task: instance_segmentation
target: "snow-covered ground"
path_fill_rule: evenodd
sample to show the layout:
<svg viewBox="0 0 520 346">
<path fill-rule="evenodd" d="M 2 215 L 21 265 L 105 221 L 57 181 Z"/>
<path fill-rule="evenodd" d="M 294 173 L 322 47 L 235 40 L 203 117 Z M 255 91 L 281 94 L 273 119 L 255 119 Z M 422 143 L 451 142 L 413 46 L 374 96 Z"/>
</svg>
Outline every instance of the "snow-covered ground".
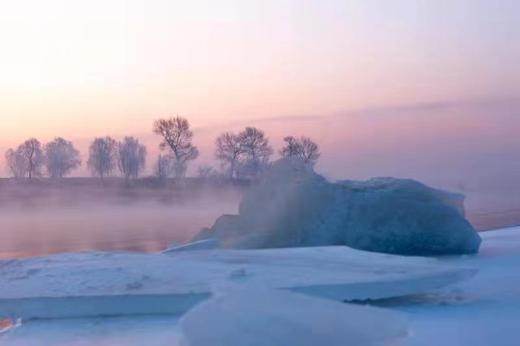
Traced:
<svg viewBox="0 0 520 346">
<path fill-rule="evenodd" d="M 455 267 L 460 266 L 477 267 L 479 271 L 474 278 L 460 283 L 448 289 L 443 289 L 428 295 L 402 299 L 389 300 L 379 305 L 408 313 L 410 320 L 410 328 L 413 334 L 407 341 L 405 345 L 471 345 L 516 346 L 520 344 L 520 227 L 482 233 L 483 242 L 478 256 L 466 256 L 442 259 L 444 262 Z"/>
<path fill-rule="evenodd" d="M 416 257 L 406 257 L 361 251 L 342 246 L 326 247 L 251 250 L 215 250 L 185 251 L 161 254 L 109 253 L 104 252 L 65 254 L 29 259 L 0 262 L 0 313 L 25 319 L 44 318 L 62 318 L 115 315 L 155 314 L 162 313 L 181 314 L 210 296 L 219 287 L 237 284 L 256 288 L 260 287 L 289 290 L 339 301 L 386 298 L 427 292 L 475 275 L 475 270 L 466 268 L 452 268 L 441 264 L 438 260 Z"/>
<path fill-rule="evenodd" d="M 346 304 L 282 290 L 260 289 L 239 286 L 219 293 L 207 301 L 190 310 L 180 321 L 180 328 L 184 336 L 185 344 L 191 346 L 262 346 L 285 345 L 312 346 L 324 344 L 331 346 L 355 345 L 360 346 L 387 345 L 398 342 L 408 335 L 407 319 L 404 315 L 390 310 L 385 310 L 363 305 Z M 378 326 L 376 331 L 373 326 Z"/>
<path fill-rule="evenodd" d="M 372 304 L 408 316 L 409 336 L 401 342 L 405 345 L 517 345 L 520 338 L 520 330 L 517 326 L 520 319 L 520 228 L 484 233 L 480 255 L 445 258 L 438 260 L 373 254 L 338 248 L 313 249 L 310 256 L 306 249 L 246 251 L 194 251 L 169 255 L 89 254 L 64 255 L 20 261 L 0 262 L 0 297 L 15 299 L 34 297 L 38 294 L 53 298 L 74 294 L 79 301 L 59 303 L 68 308 L 83 305 L 98 294 L 109 295 L 110 293 L 132 298 L 149 295 L 176 293 L 206 294 L 215 290 L 226 290 L 226 284 L 243 285 L 249 282 L 264 289 L 289 288 L 293 291 L 339 299 L 338 291 L 347 298 L 379 298 L 415 294 L 402 298 L 391 298 L 376 300 Z M 0 336 L 0 345 L 180 345 L 183 339 L 178 316 L 167 315 L 141 316 L 102 317 L 24 321 L 23 325 Z M 43 306 L 31 304 L 25 306 L 25 312 L 54 313 L 46 301 Z M 475 268 L 479 271 L 474 277 L 459 282 L 472 273 L 464 268 Z M 172 286 L 171 275 L 181 278 L 182 285 Z M 315 317 L 317 331 L 324 317 L 319 313 Z M 339 303 L 330 301 L 331 310 L 340 311 Z M 304 311 L 299 311 L 304 323 L 310 323 Z M 300 321 L 287 321 L 289 331 Z M 272 308 L 284 308 L 279 300 Z M 129 301 L 108 308 L 120 308 Z M 145 313 L 150 304 L 144 303 L 142 307 Z M 290 298 L 286 298 L 287 308 L 291 307 Z M 260 305 L 265 306 L 265 300 L 257 300 Z M 452 282 L 450 287 L 436 288 Z M 399 290 L 391 291 L 391 286 L 398 286 Z M 304 297 L 314 301 L 322 298 Z M 253 294 L 250 306 L 256 302 Z M 92 312 L 100 308 L 92 305 Z M 11 305 L 12 312 L 18 311 Z"/>
</svg>

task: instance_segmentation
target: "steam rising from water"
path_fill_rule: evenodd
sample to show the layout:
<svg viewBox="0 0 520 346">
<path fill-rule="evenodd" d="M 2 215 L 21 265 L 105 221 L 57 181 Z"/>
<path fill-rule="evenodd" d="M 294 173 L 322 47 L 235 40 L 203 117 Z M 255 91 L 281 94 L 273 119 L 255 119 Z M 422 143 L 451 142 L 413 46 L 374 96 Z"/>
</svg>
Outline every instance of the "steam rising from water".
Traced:
<svg viewBox="0 0 520 346">
<path fill-rule="evenodd" d="M 241 191 L 233 188 L 224 188 L 200 190 L 195 193 L 186 193 L 177 197 L 175 192 L 169 192 L 173 199 L 165 201 L 159 198 L 165 191 L 141 190 L 136 196 L 118 195 L 122 190 L 114 190 L 104 193 L 102 197 L 93 193 L 82 192 L 77 194 L 71 194 L 72 187 L 59 189 L 39 188 L 21 186 L 16 188 L 10 187 L 10 199 L 6 201 L 6 188 L 2 189 L 2 201 L 0 209 L 0 258 L 7 258 L 44 255 L 52 253 L 94 250 L 113 250 L 153 252 L 164 249 L 173 242 L 178 243 L 186 242 L 203 227 L 211 225 L 218 216 L 227 213 L 236 213 Z"/>
</svg>

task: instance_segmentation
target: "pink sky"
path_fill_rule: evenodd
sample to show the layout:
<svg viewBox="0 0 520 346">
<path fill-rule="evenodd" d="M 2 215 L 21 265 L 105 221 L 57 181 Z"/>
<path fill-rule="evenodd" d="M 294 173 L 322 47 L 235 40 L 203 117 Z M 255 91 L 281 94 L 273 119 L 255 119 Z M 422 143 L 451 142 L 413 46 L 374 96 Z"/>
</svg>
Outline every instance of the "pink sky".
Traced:
<svg viewBox="0 0 520 346">
<path fill-rule="evenodd" d="M 512 0 L 490 1 L 481 0 L 393 1 L 287 0 L 159 1 L 127 0 L 75 2 L 63 0 L 34 1 L 22 0 L 1 3 L 0 8 L 0 96 L 0 151 L 33 136 L 46 141 L 58 135 L 74 140 L 84 153 L 91 137 L 137 135 L 150 145 L 152 155 L 157 142 L 150 133 L 153 119 L 177 114 L 187 117 L 197 131 L 195 140 L 203 152 L 198 164 L 211 161 L 213 139 L 221 131 L 253 123 L 264 128 L 277 146 L 285 134 L 310 135 L 322 144 L 323 158 L 319 169 L 332 176 L 406 175 L 424 177 L 435 168 L 461 177 L 472 166 L 489 169 L 489 163 L 508 165 L 504 152 L 513 153 L 520 147 L 514 136 L 519 128 L 520 62 L 518 3 Z M 449 105 L 442 107 L 424 107 L 430 103 Z"/>
</svg>

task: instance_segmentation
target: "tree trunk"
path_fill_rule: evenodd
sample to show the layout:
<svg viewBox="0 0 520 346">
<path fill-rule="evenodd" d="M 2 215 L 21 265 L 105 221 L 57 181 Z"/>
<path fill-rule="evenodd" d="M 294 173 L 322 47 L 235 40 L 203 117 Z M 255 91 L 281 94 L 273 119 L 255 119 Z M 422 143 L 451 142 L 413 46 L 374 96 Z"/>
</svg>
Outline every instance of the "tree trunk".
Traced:
<svg viewBox="0 0 520 346">
<path fill-rule="evenodd" d="M 234 159 L 231 163 L 230 172 L 230 179 L 232 180 L 234 179 L 235 171 L 235 163 Z"/>
</svg>

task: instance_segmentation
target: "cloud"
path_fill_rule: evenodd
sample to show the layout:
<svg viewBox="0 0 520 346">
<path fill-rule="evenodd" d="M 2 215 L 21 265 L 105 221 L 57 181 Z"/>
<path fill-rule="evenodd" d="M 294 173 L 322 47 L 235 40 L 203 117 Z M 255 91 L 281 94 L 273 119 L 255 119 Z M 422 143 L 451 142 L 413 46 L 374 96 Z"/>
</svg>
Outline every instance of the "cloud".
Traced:
<svg viewBox="0 0 520 346">
<path fill-rule="evenodd" d="M 396 116 L 400 114 L 409 114 L 413 113 L 419 115 L 423 113 L 439 112 L 453 110 L 468 110 L 473 109 L 481 111 L 490 110 L 502 110 L 507 109 L 520 112 L 520 97 L 504 97 L 502 98 L 479 98 L 423 102 L 375 107 L 339 111 L 331 114 L 319 114 L 283 115 L 257 118 L 245 120 L 240 120 L 228 122 L 224 122 L 217 125 L 196 127 L 195 129 L 198 133 L 207 131 L 224 130 L 243 126 L 258 125 L 266 123 L 308 122 L 345 117 L 366 116 Z"/>
</svg>

